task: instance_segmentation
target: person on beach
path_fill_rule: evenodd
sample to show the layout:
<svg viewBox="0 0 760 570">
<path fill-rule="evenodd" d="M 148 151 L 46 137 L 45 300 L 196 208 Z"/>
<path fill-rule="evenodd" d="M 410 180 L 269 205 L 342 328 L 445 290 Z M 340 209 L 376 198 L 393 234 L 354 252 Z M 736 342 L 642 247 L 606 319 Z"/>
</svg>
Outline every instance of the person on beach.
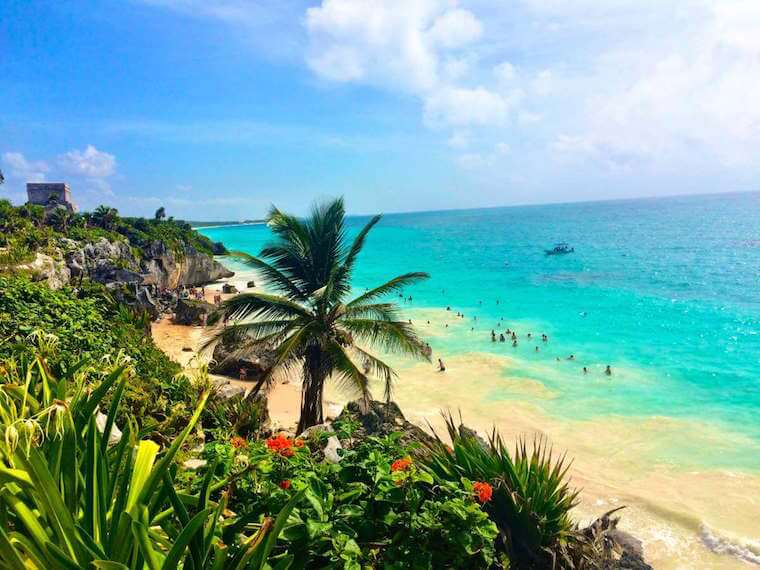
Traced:
<svg viewBox="0 0 760 570">
<path fill-rule="evenodd" d="M 239 370 L 239 377 L 240 381 L 246 381 L 247 377 L 248 371 L 246 367 L 241 367 Z"/>
<path fill-rule="evenodd" d="M 612 371 L 610 365 L 607 365 L 605 370 L 605 374 L 609 376 L 613 375 L 612 374 Z"/>
<path fill-rule="evenodd" d="M 370 361 L 365 359 L 363 363 L 363 372 L 366 376 L 369 373 L 370 369 Z"/>
<path fill-rule="evenodd" d="M 438 370 L 440 372 L 445 372 L 446 370 L 444 363 L 440 357 L 438 360 L 439 367 Z"/>
</svg>

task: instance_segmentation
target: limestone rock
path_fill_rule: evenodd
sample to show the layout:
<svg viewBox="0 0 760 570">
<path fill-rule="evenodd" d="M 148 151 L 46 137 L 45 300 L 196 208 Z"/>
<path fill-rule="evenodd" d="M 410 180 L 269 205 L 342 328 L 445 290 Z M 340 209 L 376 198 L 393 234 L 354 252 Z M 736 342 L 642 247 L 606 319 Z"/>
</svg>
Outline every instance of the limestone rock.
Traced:
<svg viewBox="0 0 760 570">
<path fill-rule="evenodd" d="M 188 325 L 200 325 L 204 323 L 204 318 L 207 318 L 215 309 L 214 305 L 204 301 L 189 299 L 180 299 L 177 303 L 173 322 L 177 324 Z"/>
<path fill-rule="evenodd" d="M 225 283 L 222 287 L 222 293 L 227 294 L 236 294 L 239 292 L 237 288 L 233 285 L 229 283 Z"/>
<path fill-rule="evenodd" d="M 215 347 L 209 367 L 210 372 L 238 379 L 240 368 L 247 368 L 247 380 L 256 381 L 273 365 L 275 357 L 273 352 L 262 348 L 253 349 L 240 354 L 234 346 L 221 342 Z"/>
<path fill-rule="evenodd" d="M 247 282 L 246 287 L 249 288 L 256 288 L 255 281 L 251 280 Z"/>
<path fill-rule="evenodd" d="M 336 436 L 330 436 L 327 441 L 327 445 L 325 447 L 323 451 L 325 459 L 328 463 L 335 464 L 340 462 L 341 458 L 338 452 L 339 449 L 343 449 L 341 443 Z"/>
<path fill-rule="evenodd" d="M 69 283 L 72 274 L 64 262 L 53 259 L 51 256 L 38 252 L 32 262 L 19 266 L 18 269 L 31 272 L 33 279 L 37 281 L 46 281 L 49 286 L 53 289 L 58 289 Z"/>
<path fill-rule="evenodd" d="M 361 427 L 352 435 L 352 440 L 361 440 L 369 436 L 385 436 L 398 431 L 402 434 L 400 440 L 403 445 L 413 442 L 419 442 L 425 444 L 435 444 L 435 439 L 419 427 L 406 420 L 397 404 L 393 402 L 384 403 L 377 401 L 371 401 L 365 411 L 358 401 L 352 401 L 347 404 L 336 421 L 355 420 L 360 421 Z"/>
</svg>

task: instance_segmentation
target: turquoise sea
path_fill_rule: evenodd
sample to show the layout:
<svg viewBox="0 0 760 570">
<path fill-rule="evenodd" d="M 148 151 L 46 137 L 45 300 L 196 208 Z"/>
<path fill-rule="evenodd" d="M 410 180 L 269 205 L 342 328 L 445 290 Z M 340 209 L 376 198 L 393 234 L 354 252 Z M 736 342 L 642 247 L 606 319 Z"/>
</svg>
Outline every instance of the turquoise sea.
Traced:
<svg viewBox="0 0 760 570">
<path fill-rule="evenodd" d="M 555 417 L 592 420 L 607 417 L 667 417 L 698 421 L 738 436 L 729 443 L 695 449 L 687 442 L 657 460 L 685 467 L 709 467 L 760 472 L 760 193 L 749 193 L 385 215 L 369 238 L 354 280 L 359 291 L 405 271 L 427 271 L 432 279 L 405 292 L 414 299 L 402 307 L 446 309 L 464 313 L 467 326 L 430 338 L 437 355 L 492 351 L 515 359 L 510 375 L 537 380 L 559 396 L 537 402 L 545 412 Z M 201 232 L 231 248 L 256 254 L 271 236 L 265 225 L 204 228 Z M 520 346 L 491 342 L 490 330 L 517 329 Z M 507 400 L 516 396 L 495 384 L 483 387 L 483 398 Z M 576 249 L 566 256 L 546 256 L 543 250 L 562 240 Z M 350 218 L 351 231 L 356 231 L 368 218 Z M 610 378 L 602 372 L 608 363 L 614 371 Z M 541 332 L 550 336 L 547 344 L 540 342 Z"/>
</svg>

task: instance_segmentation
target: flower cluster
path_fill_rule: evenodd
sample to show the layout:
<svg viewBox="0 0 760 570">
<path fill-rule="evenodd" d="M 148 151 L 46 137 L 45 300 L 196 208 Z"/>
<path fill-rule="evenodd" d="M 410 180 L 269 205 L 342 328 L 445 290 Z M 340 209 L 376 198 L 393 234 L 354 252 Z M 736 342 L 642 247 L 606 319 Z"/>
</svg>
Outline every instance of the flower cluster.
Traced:
<svg viewBox="0 0 760 570">
<path fill-rule="evenodd" d="M 404 457 L 393 462 L 391 466 L 391 472 L 405 471 L 409 469 L 412 465 L 412 461 L 410 457 Z"/>
<path fill-rule="evenodd" d="M 233 436 L 230 441 L 230 443 L 234 449 L 239 449 L 246 446 L 247 444 L 247 440 L 240 436 Z"/>
<path fill-rule="evenodd" d="M 267 439 L 266 442 L 267 448 L 271 451 L 279 454 L 284 457 L 292 457 L 294 453 L 293 447 L 295 442 L 281 434 L 277 436 Z M 296 447 L 303 446 L 303 441 L 299 446 L 296 442 Z"/>
<path fill-rule="evenodd" d="M 478 501 L 482 504 L 490 501 L 492 497 L 493 491 L 492 487 L 489 483 L 485 482 L 478 482 L 473 483 L 473 490 L 475 494 Z"/>
<path fill-rule="evenodd" d="M 287 480 L 283 480 L 279 483 L 279 487 L 284 490 L 286 490 L 290 489 L 291 485 L 291 481 L 286 479 Z"/>
</svg>

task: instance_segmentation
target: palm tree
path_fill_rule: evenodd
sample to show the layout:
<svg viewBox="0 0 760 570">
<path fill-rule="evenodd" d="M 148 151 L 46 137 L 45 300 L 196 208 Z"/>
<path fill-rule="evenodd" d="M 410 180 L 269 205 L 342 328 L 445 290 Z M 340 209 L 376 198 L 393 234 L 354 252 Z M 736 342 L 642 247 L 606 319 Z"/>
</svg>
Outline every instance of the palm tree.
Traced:
<svg viewBox="0 0 760 570">
<path fill-rule="evenodd" d="M 92 219 L 95 224 L 107 230 L 112 228 L 118 217 L 118 211 L 114 208 L 102 205 L 97 207 L 92 214 Z"/>
<path fill-rule="evenodd" d="M 72 213 L 66 207 L 57 207 L 50 212 L 47 221 L 56 229 L 63 232 L 67 231 L 74 217 Z"/>
<path fill-rule="evenodd" d="M 429 360 L 429 352 L 408 323 L 399 319 L 396 304 L 381 300 L 385 296 L 429 277 L 426 273 L 416 272 L 403 274 L 348 301 L 354 265 L 369 232 L 382 218 L 378 215 L 370 220 L 349 246 L 345 237 L 343 199 L 338 199 L 315 207 L 308 219 L 302 220 L 273 208 L 266 219 L 276 239 L 263 249 L 259 258 L 237 252 L 236 256 L 261 274 L 265 283 L 274 293 L 245 293 L 227 300 L 215 317 L 231 320 L 232 324 L 214 335 L 206 345 L 210 347 L 220 340 L 237 343 L 239 356 L 265 347 L 274 351 L 274 364 L 255 385 L 253 393 L 272 388 L 274 374 L 279 371 L 300 368 L 302 377 L 301 404 L 298 432 L 323 421 L 323 392 L 325 382 L 330 379 L 357 393 L 365 404 L 370 401 L 369 375 L 379 378 L 384 385 L 386 399 L 390 399 L 392 383 L 396 373 L 390 366 L 369 352 L 367 348 L 378 348 Z"/>
</svg>

